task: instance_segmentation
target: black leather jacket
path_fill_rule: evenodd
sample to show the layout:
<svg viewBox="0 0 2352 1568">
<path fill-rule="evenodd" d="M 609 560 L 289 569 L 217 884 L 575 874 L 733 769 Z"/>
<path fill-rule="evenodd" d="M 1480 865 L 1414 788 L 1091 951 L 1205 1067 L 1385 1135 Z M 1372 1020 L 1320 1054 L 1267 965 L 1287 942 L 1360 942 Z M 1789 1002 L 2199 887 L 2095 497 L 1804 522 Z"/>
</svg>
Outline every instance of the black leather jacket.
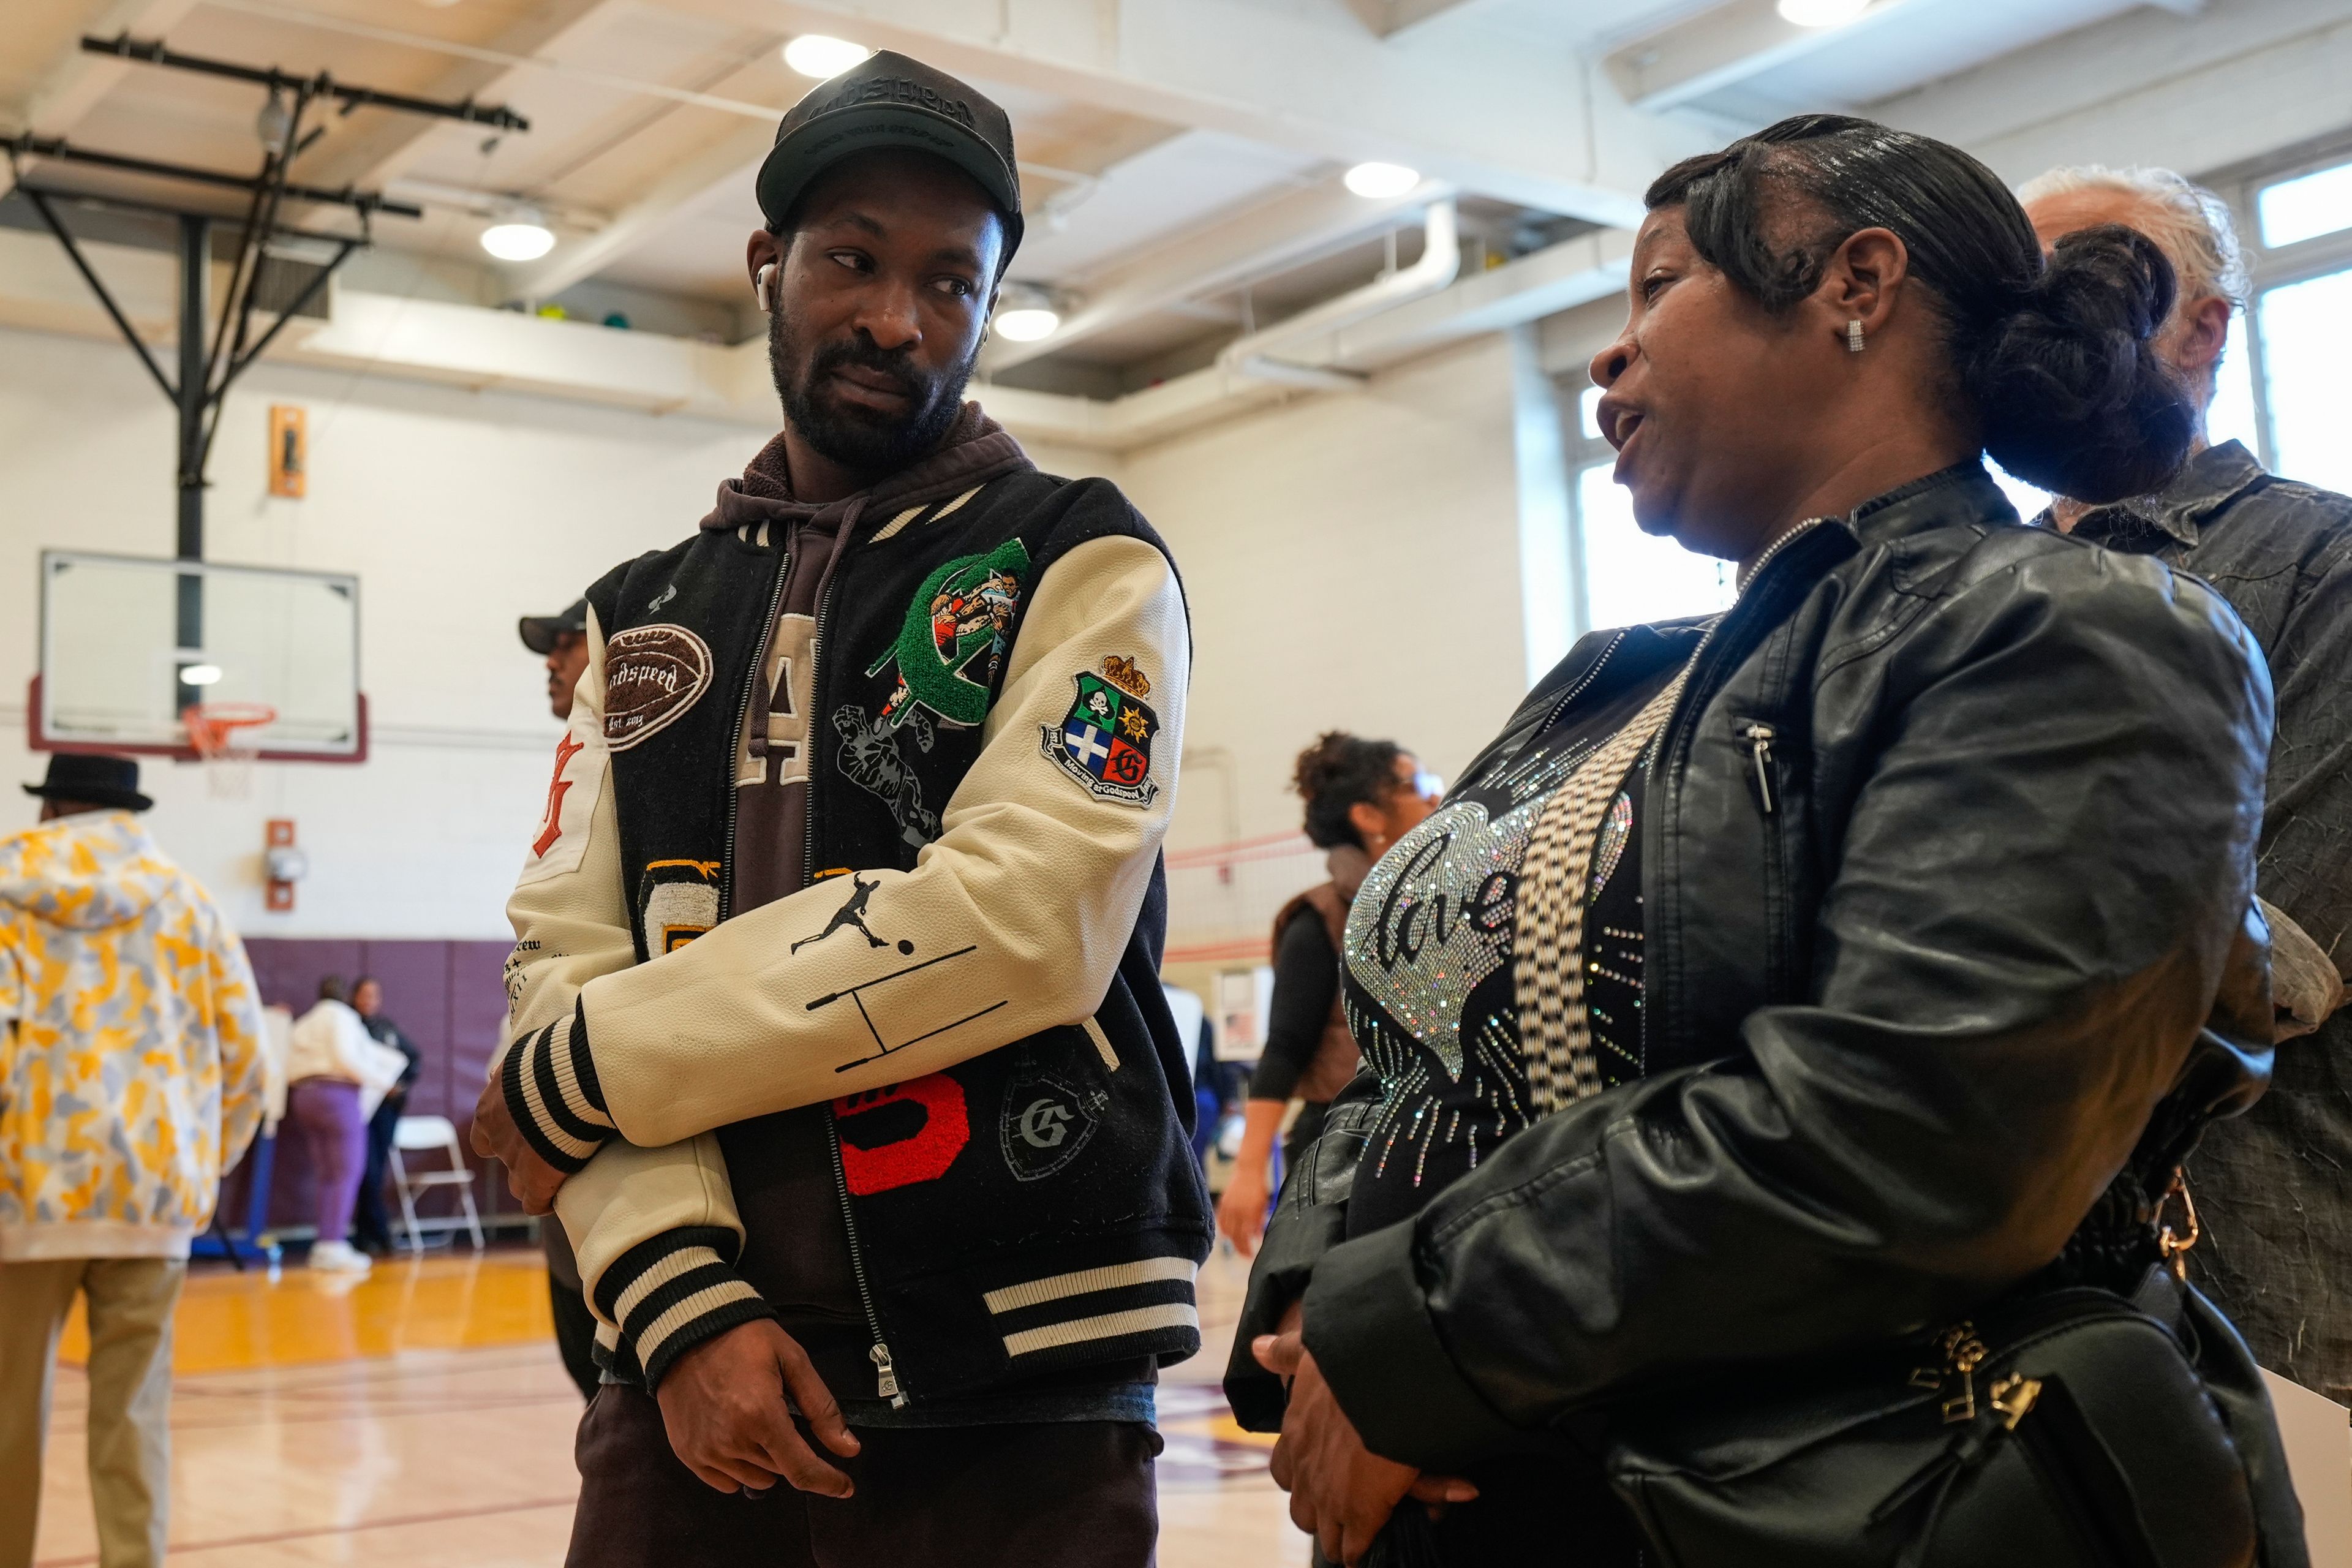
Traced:
<svg viewBox="0 0 2352 1568">
<path fill-rule="evenodd" d="M 2226 1113 L 2258 1096 L 2269 1072 L 2266 938 L 2250 906 L 2273 700 L 2260 656 L 2238 618 L 2211 589 L 2161 564 L 2026 527 L 1974 463 L 1923 479 L 1787 538 L 1721 617 L 1588 637 L 1537 689 L 1465 780 L 1504 766 L 1568 704 L 1601 701 L 1670 661 L 1697 661 L 1659 751 L 1641 822 L 1647 954 L 1644 1079 L 1567 1108 L 1507 1142 L 1408 1221 L 1346 1240 L 1345 1205 L 1379 1085 L 1360 1077 L 1285 1191 L 1255 1269 L 1226 1390 L 1245 1426 L 1277 1426 L 1283 1395 L 1247 1348 L 1306 1289 L 1307 1348 L 1373 1450 L 1429 1469 L 1454 1469 L 1660 1382 L 1738 1375 L 1739 1363 L 1811 1353 L 1945 1323 L 2052 1263 L 2135 1155 L 2160 1101 Z"/>
</svg>

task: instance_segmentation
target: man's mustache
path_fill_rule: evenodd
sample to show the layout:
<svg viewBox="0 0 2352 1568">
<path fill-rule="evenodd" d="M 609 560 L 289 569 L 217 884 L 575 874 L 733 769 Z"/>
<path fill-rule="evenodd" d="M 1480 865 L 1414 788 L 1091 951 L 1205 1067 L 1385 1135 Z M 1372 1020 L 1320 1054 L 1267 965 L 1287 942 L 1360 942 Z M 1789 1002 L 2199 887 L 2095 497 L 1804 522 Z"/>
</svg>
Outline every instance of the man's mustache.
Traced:
<svg viewBox="0 0 2352 1568">
<path fill-rule="evenodd" d="M 811 358 L 810 379 L 812 383 L 839 369 L 854 367 L 885 375 L 896 382 L 912 404 L 922 405 L 935 391 L 934 384 L 913 367 L 911 348 L 887 352 L 862 336 L 824 346 Z"/>
</svg>

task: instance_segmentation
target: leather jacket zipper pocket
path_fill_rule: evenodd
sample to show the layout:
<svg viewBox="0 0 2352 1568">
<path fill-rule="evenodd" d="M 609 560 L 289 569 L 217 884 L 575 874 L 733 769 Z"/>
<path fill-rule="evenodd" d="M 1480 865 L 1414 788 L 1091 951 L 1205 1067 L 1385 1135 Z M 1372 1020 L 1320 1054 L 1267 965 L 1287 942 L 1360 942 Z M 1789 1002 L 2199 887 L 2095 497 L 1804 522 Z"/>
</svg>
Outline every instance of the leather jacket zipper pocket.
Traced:
<svg viewBox="0 0 2352 1568">
<path fill-rule="evenodd" d="M 1767 985 L 1772 997 L 1788 997 L 1795 969 L 1788 853 L 1789 825 L 1783 812 L 1788 792 L 1779 730 L 1770 722 L 1751 717 L 1734 720 L 1735 740 L 1745 753 L 1748 787 L 1760 812 L 1761 860 L 1760 872 L 1767 932 Z"/>
<path fill-rule="evenodd" d="M 1762 812 L 1768 817 L 1777 814 L 1780 795 L 1776 775 L 1776 762 L 1772 751 L 1778 734 L 1773 727 L 1759 721 L 1748 720 L 1738 724 L 1738 736 L 1751 761 L 1751 781 L 1755 787 Z"/>
</svg>

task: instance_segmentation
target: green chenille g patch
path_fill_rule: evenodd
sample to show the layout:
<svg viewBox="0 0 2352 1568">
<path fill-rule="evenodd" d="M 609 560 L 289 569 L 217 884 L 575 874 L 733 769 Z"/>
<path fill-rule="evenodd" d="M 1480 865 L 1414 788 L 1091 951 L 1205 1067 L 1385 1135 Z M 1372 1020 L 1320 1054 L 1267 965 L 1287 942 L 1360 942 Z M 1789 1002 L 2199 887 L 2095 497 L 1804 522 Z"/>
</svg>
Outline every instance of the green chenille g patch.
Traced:
<svg viewBox="0 0 2352 1568">
<path fill-rule="evenodd" d="M 1030 558 L 1024 543 L 1015 538 L 988 552 L 950 559 L 928 576 L 910 603 L 897 639 L 866 672 L 871 678 L 897 662 L 899 683 L 878 717 L 893 730 L 907 722 L 919 706 L 950 727 L 973 728 L 984 721 L 996 679 L 1002 668 Z"/>
</svg>

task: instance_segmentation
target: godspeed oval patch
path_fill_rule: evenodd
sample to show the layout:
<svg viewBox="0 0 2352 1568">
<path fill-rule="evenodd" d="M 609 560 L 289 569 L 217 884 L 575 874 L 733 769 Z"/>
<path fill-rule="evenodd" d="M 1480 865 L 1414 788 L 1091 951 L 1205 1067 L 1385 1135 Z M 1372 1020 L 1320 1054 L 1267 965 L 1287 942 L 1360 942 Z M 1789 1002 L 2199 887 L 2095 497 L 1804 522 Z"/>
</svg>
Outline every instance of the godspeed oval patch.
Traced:
<svg viewBox="0 0 2352 1568">
<path fill-rule="evenodd" d="M 712 658 L 705 642 L 690 629 L 668 623 L 628 628 L 611 637 L 605 647 L 604 737 L 613 752 L 629 749 L 667 725 L 691 708 L 711 683 Z"/>
</svg>

